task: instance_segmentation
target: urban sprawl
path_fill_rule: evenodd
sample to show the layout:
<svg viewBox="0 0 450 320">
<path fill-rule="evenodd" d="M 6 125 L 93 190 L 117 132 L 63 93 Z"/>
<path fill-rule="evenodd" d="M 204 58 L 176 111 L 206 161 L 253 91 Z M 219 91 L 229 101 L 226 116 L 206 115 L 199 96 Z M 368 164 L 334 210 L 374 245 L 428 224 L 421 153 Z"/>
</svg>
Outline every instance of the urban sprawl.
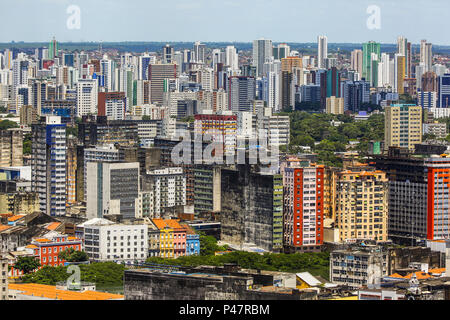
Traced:
<svg viewBox="0 0 450 320">
<path fill-rule="evenodd" d="M 372 40 L 350 49 L 328 46 L 328 37 L 319 35 L 316 46 L 303 47 L 260 39 L 241 49 L 238 44 L 178 43 L 162 44 L 153 52 L 129 52 L 110 44 L 84 50 L 52 40 L 32 48 L 10 43 L 0 56 L 0 300 L 350 300 L 450 300 L 450 158 L 450 56 L 423 39 L 418 45 L 401 36 L 391 50 Z"/>
</svg>

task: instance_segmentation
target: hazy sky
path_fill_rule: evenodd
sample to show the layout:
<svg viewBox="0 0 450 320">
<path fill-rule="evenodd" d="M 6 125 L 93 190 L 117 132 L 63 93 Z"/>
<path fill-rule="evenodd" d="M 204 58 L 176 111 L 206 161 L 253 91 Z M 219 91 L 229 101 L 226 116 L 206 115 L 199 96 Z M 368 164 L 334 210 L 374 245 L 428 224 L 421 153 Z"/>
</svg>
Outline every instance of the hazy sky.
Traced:
<svg viewBox="0 0 450 320">
<path fill-rule="evenodd" d="M 318 34 L 328 35 L 328 42 L 363 42 L 371 40 L 387 43 L 395 43 L 398 35 L 403 35 L 414 43 L 419 43 L 422 38 L 435 44 L 450 45 L 450 33 L 448 29 L 450 17 L 450 1 L 446 0 L 12 0 L 0 7 L 0 42 L 21 41 L 47 41 L 54 36 L 60 41 L 197 41 L 227 41 L 248 42 L 262 37 L 278 42 L 315 42 Z M 378 5 L 381 11 L 381 27 L 378 31 L 368 29 L 366 23 L 369 15 L 366 11 L 369 5 Z M 81 11 L 80 19 L 81 25 L 80 29 L 67 29 L 67 21 L 70 15 L 66 11 L 70 5 L 77 5 Z"/>
</svg>

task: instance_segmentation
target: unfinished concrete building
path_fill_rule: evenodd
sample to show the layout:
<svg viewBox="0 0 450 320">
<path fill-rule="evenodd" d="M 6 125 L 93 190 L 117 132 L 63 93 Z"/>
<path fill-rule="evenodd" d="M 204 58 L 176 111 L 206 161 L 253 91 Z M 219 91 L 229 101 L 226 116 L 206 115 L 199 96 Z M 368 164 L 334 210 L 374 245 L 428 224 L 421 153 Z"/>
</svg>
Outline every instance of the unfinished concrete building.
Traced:
<svg viewBox="0 0 450 320">
<path fill-rule="evenodd" d="M 238 247 L 253 246 L 268 251 L 281 252 L 283 245 L 283 226 L 282 222 L 283 216 L 283 184 L 281 175 L 275 175 L 263 174 L 252 172 L 250 165 L 238 165 L 236 170 L 230 169 L 222 169 L 221 174 L 221 211 L 219 217 L 221 224 L 221 240 L 225 242 Z"/>
<path fill-rule="evenodd" d="M 9 129 L 7 130 L 0 130 L 0 166 L 6 167 L 15 166 L 23 166 L 23 134 L 21 129 Z"/>
</svg>

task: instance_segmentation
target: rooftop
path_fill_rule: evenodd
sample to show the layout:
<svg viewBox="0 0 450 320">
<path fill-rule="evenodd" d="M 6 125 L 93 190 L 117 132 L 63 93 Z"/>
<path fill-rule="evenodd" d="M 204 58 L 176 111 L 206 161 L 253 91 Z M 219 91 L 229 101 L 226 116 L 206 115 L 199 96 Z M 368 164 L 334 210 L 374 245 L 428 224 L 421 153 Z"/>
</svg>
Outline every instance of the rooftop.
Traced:
<svg viewBox="0 0 450 320">
<path fill-rule="evenodd" d="M 62 290 L 56 289 L 56 286 L 37 284 L 32 283 L 26 284 L 18 284 L 11 283 L 9 286 L 9 290 L 15 290 L 20 291 L 21 294 L 29 296 L 39 297 L 56 300 L 115 300 L 124 299 L 124 295 L 112 294 L 95 291 L 75 292 L 77 291 Z"/>
</svg>

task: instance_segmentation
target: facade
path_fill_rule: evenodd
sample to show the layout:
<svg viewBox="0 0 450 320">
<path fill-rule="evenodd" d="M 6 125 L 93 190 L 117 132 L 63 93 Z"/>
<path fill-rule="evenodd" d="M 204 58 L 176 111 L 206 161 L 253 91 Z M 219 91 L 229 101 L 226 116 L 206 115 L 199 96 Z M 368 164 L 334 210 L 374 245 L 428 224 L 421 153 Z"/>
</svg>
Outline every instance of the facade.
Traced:
<svg viewBox="0 0 450 320">
<path fill-rule="evenodd" d="M 79 117 L 92 114 L 93 115 L 97 114 L 98 92 L 98 84 L 97 80 L 93 79 L 79 79 L 77 83 L 77 110 L 76 114 L 78 118 Z"/>
<path fill-rule="evenodd" d="M 125 120 L 125 114 L 127 110 L 127 99 L 124 92 L 99 92 L 98 97 L 98 116 L 107 116 L 108 120 Z"/>
<path fill-rule="evenodd" d="M 52 116 L 48 116 L 40 123 L 32 125 L 32 170 L 34 174 L 32 176 L 32 191 L 37 193 L 39 197 L 40 210 L 48 215 L 55 216 L 61 216 L 65 214 L 66 204 L 66 124 L 61 124 L 60 117 Z"/>
<path fill-rule="evenodd" d="M 272 57 L 273 53 L 273 49 L 272 40 L 260 39 L 258 40 L 254 40 L 253 43 L 253 53 L 252 66 L 256 67 L 256 73 L 259 77 L 263 75 L 263 68 L 264 64 L 266 61 L 266 59 Z"/>
<path fill-rule="evenodd" d="M 253 100 L 255 100 L 256 92 L 256 82 L 254 77 L 246 76 L 233 76 L 228 79 L 228 109 L 235 113 L 245 111 L 252 111 L 253 104 Z"/>
<path fill-rule="evenodd" d="M 335 114 L 343 114 L 344 112 L 344 98 L 337 98 L 333 96 L 332 96 L 326 99 L 326 113 Z"/>
<path fill-rule="evenodd" d="M 422 109 L 420 106 L 412 105 L 394 105 L 385 107 L 385 150 L 392 146 L 403 147 L 411 149 L 414 149 L 415 144 L 420 144 L 422 141 Z"/>
<path fill-rule="evenodd" d="M 27 251 L 39 260 L 41 266 L 46 266 L 46 265 L 55 267 L 64 265 L 66 261 L 64 259 L 60 259 L 58 255 L 61 252 L 71 248 L 77 251 L 81 251 L 83 248 L 82 240 L 76 237 L 73 237 L 53 231 L 52 231 L 41 238 L 34 238 L 29 245 L 25 247 Z"/>
<path fill-rule="evenodd" d="M 327 37 L 325 36 L 319 36 L 318 39 L 318 58 L 317 60 L 318 64 L 318 68 L 326 68 L 325 61 L 328 57 L 328 52 Z"/>
<path fill-rule="evenodd" d="M 168 209 L 186 205 L 186 178 L 182 168 L 176 167 L 168 168 L 147 171 L 146 178 L 148 180 L 149 186 L 146 190 L 150 190 L 154 196 L 154 216 L 161 217 Z"/>
<path fill-rule="evenodd" d="M 335 186 L 335 205 L 334 210 L 335 222 L 335 226 L 339 231 L 339 242 L 349 242 L 364 239 L 370 239 L 379 242 L 387 242 L 388 232 L 388 180 L 385 173 L 380 171 L 343 171 L 336 173 Z"/>
<path fill-rule="evenodd" d="M 0 130 L 0 167 L 23 166 L 23 134 L 22 130 L 18 129 L 9 129 L 7 130 Z"/>
<path fill-rule="evenodd" d="M 325 180 L 325 170 L 323 166 L 306 166 L 304 167 L 288 167 L 284 169 L 283 181 L 284 189 L 283 193 L 284 201 L 284 215 L 283 220 L 284 244 L 290 246 L 308 249 L 316 249 L 323 244 L 324 234 L 324 200 L 325 194 L 324 190 Z"/>
<path fill-rule="evenodd" d="M 363 250 L 337 250 L 330 253 L 330 281 L 335 284 L 348 286 L 353 289 L 361 288 L 365 286 L 377 284 L 381 283 L 381 278 L 388 275 L 388 253 L 382 250 L 375 248 Z"/>
<path fill-rule="evenodd" d="M 6 256 L 0 255 L 0 301 L 8 300 L 8 260 Z"/>
<path fill-rule="evenodd" d="M 223 142 L 223 154 L 230 154 L 234 155 L 236 146 L 237 122 L 237 116 L 230 114 L 198 114 L 194 116 L 194 133 L 200 135 L 204 135 L 203 140 L 207 140 L 206 133 L 213 135 L 212 140 L 216 142 Z"/>
<path fill-rule="evenodd" d="M 239 246 L 250 244 L 268 251 L 281 251 L 283 242 L 283 183 L 281 175 L 276 175 L 253 173 L 248 165 L 238 165 L 237 170 L 227 169 L 222 169 L 221 174 L 221 210 L 220 214 L 221 230 L 221 237 L 222 241 Z"/>
<path fill-rule="evenodd" d="M 29 214 L 40 211 L 39 199 L 37 194 L 32 192 L 17 192 L 9 194 L 5 193 L 0 193 L 0 213 L 11 213 L 14 215 L 25 214 Z"/>
<path fill-rule="evenodd" d="M 163 93 L 167 91 L 167 83 L 168 79 L 173 79 L 177 78 L 177 64 L 150 64 L 148 67 L 148 79 L 150 82 L 150 102 L 162 104 L 163 102 Z"/>
<path fill-rule="evenodd" d="M 440 123 L 436 122 L 434 123 L 424 123 L 423 126 L 423 134 L 430 134 L 435 136 L 436 138 L 441 139 L 445 139 L 447 136 L 447 127 L 445 123 Z"/>
<path fill-rule="evenodd" d="M 379 62 L 380 58 L 380 43 L 375 42 L 371 41 L 363 44 L 363 65 L 362 78 L 365 78 L 370 84 L 377 83 L 373 78 L 375 69 L 373 61 Z"/>
<path fill-rule="evenodd" d="M 120 224 L 86 223 L 84 226 L 84 240 L 85 250 L 91 260 L 99 262 L 109 261 L 129 263 L 132 264 L 136 262 L 144 262 L 148 256 L 149 241 L 148 240 L 148 226 L 145 224 Z"/>
<path fill-rule="evenodd" d="M 139 210 L 138 204 L 140 187 L 139 178 L 139 162 L 128 163 L 122 162 L 111 163 L 103 162 L 88 162 L 87 167 L 87 179 L 86 184 L 87 188 L 87 217 L 90 219 L 113 215 L 119 216 L 125 219 L 132 219 L 138 216 Z"/>
<path fill-rule="evenodd" d="M 439 240 L 450 238 L 450 232 L 448 226 L 450 219 L 447 206 L 449 196 L 447 178 L 450 171 L 450 160 L 447 156 L 415 157 L 395 154 L 392 148 L 387 156 L 374 156 L 373 161 L 376 168 L 387 173 L 389 180 L 389 215 L 388 232 L 391 239 L 399 243 L 414 244 L 417 239 Z"/>
</svg>

